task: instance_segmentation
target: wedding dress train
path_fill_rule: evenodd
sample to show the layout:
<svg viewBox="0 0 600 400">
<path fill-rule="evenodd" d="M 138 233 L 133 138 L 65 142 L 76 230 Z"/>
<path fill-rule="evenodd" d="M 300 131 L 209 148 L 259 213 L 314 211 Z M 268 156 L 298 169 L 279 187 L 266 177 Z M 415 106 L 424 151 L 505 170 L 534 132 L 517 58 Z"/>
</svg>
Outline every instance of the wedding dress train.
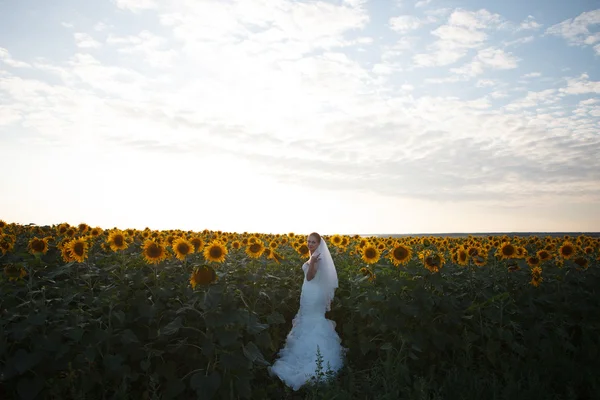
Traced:
<svg viewBox="0 0 600 400">
<path fill-rule="evenodd" d="M 300 300 L 300 308 L 293 321 L 293 326 L 286 339 L 286 343 L 279 353 L 279 358 L 269 369 L 271 375 L 277 375 L 280 379 L 294 390 L 297 390 L 315 375 L 317 368 L 317 348 L 322 358 L 322 372 L 326 373 L 329 368 L 334 372 L 338 372 L 342 368 L 345 349 L 341 345 L 341 340 L 335 329 L 336 325 L 334 321 L 325 318 L 325 313 L 329 306 L 329 301 L 320 284 L 319 270 L 311 281 L 306 280 L 306 275 L 308 268 L 308 262 L 303 265 L 304 277 Z"/>
</svg>

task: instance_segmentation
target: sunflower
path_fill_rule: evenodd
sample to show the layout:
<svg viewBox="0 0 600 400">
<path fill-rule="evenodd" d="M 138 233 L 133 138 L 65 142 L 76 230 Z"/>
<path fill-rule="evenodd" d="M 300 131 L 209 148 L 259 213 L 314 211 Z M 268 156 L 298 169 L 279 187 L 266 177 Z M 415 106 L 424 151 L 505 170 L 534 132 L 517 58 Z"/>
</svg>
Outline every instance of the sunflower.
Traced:
<svg viewBox="0 0 600 400">
<path fill-rule="evenodd" d="M 149 264 L 157 264 L 163 260 L 166 259 L 167 255 L 165 246 L 160 242 L 156 240 L 150 239 L 145 239 L 142 252 L 144 260 Z"/>
<path fill-rule="evenodd" d="M 359 270 L 359 272 L 362 274 L 367 277 L 370 282 L 372 282 L 375 280 L 376 276 L 374 272 L 369 268 L 365 267 L 364 267 Z"/>
<path fill-rule="evenodd" d="M 304 258 L 309 256 L 309 249 L 307 245 L 305 244 L 300 244 L 296 249 L 296 250 L 300 256 Z"/>
<path fill-rule="evenodd" d="M 552 256 L 548 250 L 542 249 L 537 252 L 536 255 L 539 259 L 541 263 L 542 262 L 550 260 Z"/>
<path fill-rule="evenodd" d="M 281 264 L 281 261 L 285 258 L 274 250 L 269 258 L 275 260 L 276 263 L 277 261 L 277 264 Z"/>
<path fill-rule="evenodd" d="M 249 257 L 257 259 L 261 257 L 261 255 L 265 252 L 265 248 L 262 242 L 263 241 L 258 240 L 253 243 L 249 243 L 245 250 L 246 253 Z"/>
<path fill-rule="evenodd" d="M 361 257 L 364 262 L 368 264 L 373 264 L 377 262 L 380 258 L 380 252 L 378 248 L 373 245 L 369 244 L 361 249 Z"/>
<path fill-rule="evenodd" d="M 348 246 L 350 242 L 350 240 L 347 236 L 343 236 L 342 239 L 340 246 L 344 248 Z"/>
<path fill-rule="evenodd" d="M 588 255 L 592 254 L 594 252 L 594 248 L 591 246 L 586 246 L 584 249 L 584 253 Z"/>
<path fill-rule="evenodd" d="M 531 270 L 531 274 L 532 278 L 530 282 L 531 285 L 535 287 L 539 287 L 540 283 L 543 281 L 542 274 L 542 269 L 539 267 L 533 267 Z"/>
<path fill-rule="evenodd" d="M 103 229 L 99 227 L 96 227 L 92 229 L 90 233 L 92 237 L 97 237 L 101 235 L 103 233 Z"/>
<path fill-rule="evenodd" d="M 434 253 L 429 250 L 425 250 L 427 251 L 422 252 L 421 257 L 423 261 L 425 268 L 433 273 L 437 273 L 443 265 L 445 261 L 443 255 L 438 253 Z"/>
<path fill-rule="evenodd" d="M 212 267 L 207 265 L 204 265 L 199 267 L 195 267 L 189 279 L 192 289 L 195 289 L 198 284 L 203 285 L 207 285 L 216 281 L 217 280 L 217 276 L 215 271 Z"/>
<path fill-rule="evenodd" d="M 224 262 L 227 254 L 228 254 L 227 248 L 219 241 L 214 240 L 206 246 L 203 251 L 204 257 L 207 261 L 210 261 L 220 263 Z"/>
<path fill-rule="evenodd" d="M 6 227 L 7 225 L 7 223 L 5 221 L 1 220 L 0 221 L 0 230 Z"/>
<path fill-rule="evenodd" d="M 189 240 L 192 245 L 193 245 L 194 251 L 194 252 L 198 253 L 201 252 L 205 244 L 202 238 L 198 236 L 194 236 L 189 239 Z"/>
<path fill-rule="evenodd" d="M 69 237 L 74 237 L 77 232 L 76 228 L 70 227 L 66 230 L 65 235 Z"/>
<path fill-rule="evenodd" d="M 12 264 L 9 264 L 4 267 L 4 272 L 7 277 L 8 277 L 9 281 L 16 281 L 20 279 L 23 279 L 27 274 L 27 273 L 24 268 L 20 267 L 20 268 Z"/>
<path fill-rule="evenodd" d="M 559 249 L 559 253 L 563 259 L 569 259 L 574 256 L 576 252 L 576 248 L 575 247 L 571 242 L 567 241 L 565 241 L 561 247 Z"/>
<path fill-rule="evenodd" d="M 48 250 L 49 247 L 47 238 L 45 238 L 39 239 L 38 237 L 34 237 L 34 238 L 30 240 L 28 244 L 29 252 L 32 254 L 45 254 Z"/>
<path fill-rule="evenodd" d="M 516 249 L 515 246 L 508 242 L 504 242 L 498 249 L 496 254 L 498 255 L 501 260 L 504 259 L 510 259 L 514 257 L 516 253 Z"/>
<path fill-rule="evenodd" d="M 87 241 L 82 238 L 77 238 L 71 240 L 64 245 L 63 249 L 65 249 L 72 261 L 76 261 L 81 263 L 84 262 L 88 255 L 88 248 L 89 246 Z"/>
<path fill-rule="evenodd" d="M 194 252 L 194 245 L 185 238 L 181 237 L 176 239 L 173 243 L 172 247 L 175 253 L 176 257 L 180 260 L 185 261 L 186 256 Z"/>
<path fill-rule="evenodd" d="M 342 239 L 341 235 L 337 234 L 336 234 L 331 237 L 330 241 L 333 245 L 337 247 L 341 247 Z"/>
<path fill-rule="evenodd" d="M 84 234 L 90 229 L 89 225 L 88 225 L 85 223 L 80 223 L 77 228 L 79 232 L 79 233 Z"/>
<path fill-rule="evenodd" d="M 109 235 L 106 242 L 110 247 L 112 251 L 116 252 L 120 250 L 125 250 L 128 246 L 125 236 L 123 232 L 119 230 L 113 230 Z"/>
<path fill-rule="evenodd" d="M 461 246 L 462 247 L 459 247 L 455 254 L 456 254 L 456 263 L 459 265 L 464 266 L 468 265 L 469 261 L 469 254 L 465 248 Z"/>
<path fill-rule="evenodd" d="M 231 248 L 236 250 L 241 248 L 241 244 L 239 240 L 233 240 L 231 244 Z"/>
<path fill-rule="evenodd" d="M 516 252 L 516 257 L 519 258 L 525 258 L 528 254 L 527 255 L 527 250 L 523 247 L 517 247 Z"/>
<path fill-rule="evenodd" d="M 64 235 L 70 227 L 68 223 L 61 223 L 56 229 L 57 233 L 60 235 Z"/>
<path fill-rule="evenodd" d="M 471 257 L 472 260 L 476 266 L 481 267 L 485 266 L 487 262 L 487 257 L 485 257 L 480 253 L 477 254 Z"/>
<path fill-rule="evenodd" d="M 541 261 L 541 260 L 539 257 L 535 256 L 531 256 L 526 259 L 528 265 L 533 268 L 533 267 L 537 267 L 540 265 Z"/>
<path fill-rule="evenodd" d="M 573 260 L 575 264 L 577 264 L 580 268 L 587 269 L 588 267 L 588 261 L 585 257 L 579 256 Z"/>
<path fill-rule="evenodd" d="M 404 265 L 408 263 L 412 257 L 412 252 L 411 248 L 406 246 L 402 244 L 397 244 L 392 250 L 389 254 L 389 257 L 391 261 L 395 266 L 399 266 L 400 264 Z"/>
</svg>

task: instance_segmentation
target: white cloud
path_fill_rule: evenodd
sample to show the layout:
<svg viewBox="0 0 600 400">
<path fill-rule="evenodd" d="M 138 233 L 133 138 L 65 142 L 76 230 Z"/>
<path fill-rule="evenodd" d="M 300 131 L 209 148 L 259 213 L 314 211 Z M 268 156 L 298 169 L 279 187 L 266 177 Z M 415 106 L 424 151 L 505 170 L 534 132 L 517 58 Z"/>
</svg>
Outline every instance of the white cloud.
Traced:
<svg viewBox="0 0 600 400">
<path fill-rule="evenodd" d="M 71 29 L 75 26 L 71 23 L 63 22 L 61 22 L 61 26 L 62 26 L 68 29 Z"/>
<path fill-rule="evenodd" d="M 158 9 L 158 4 L 157 0 L 112 0 L 118 8 L 128 10 L 133 12 L 137 12 L 147 10 Z"/>
<path fill-rule="evenodd" d="M 28 68 L 32 66 L 28 63 L 24 62 L 13 59 L 13 58 L 7 49 L 0 47 L 0 63 L 4 63 L 10 67 L 17 68 Z"/>
<path fill-rule="evenodd" d="M 536 30 L 542 27 L 542 25 L 537 22 L 533 16 L 529 15 L 524 21 L 522 21 L 518 29 L 519 30 Z"/>
<path fill-rule="evenodd" d="M 559 99 L 556 89 L 548 89 L 536 92 L 529 91 L 525 97 L 512 102 L 504 107 L 506 110 L 511 111 L 519 110 L 527 108 L 530 108 L 542 105 L 547 105 L 556 103 Z"/>
<path fill-rule="evenodd" d="M 480 88 L 487 87 L 493 87 L 497 85 L 498 84 L 495 80 L 489 79 L 479 79 L 476 84 L 477 87 L 482 87 Z"/>
<path fill-rule="evenodd" d="M 101 46 L 101 43 L 97 41 L 92 37 L 89 34 L 85 33 L 78 32 L 74 34 L 74 36 L 77 47 L 82 48 L 97 48 Z"/>
<path fill-rule="evenodd" d="M 418 29 L 423 23 L 419 18 L 414 16 L 408 15 L 398 16 L 394 17 L 389 20 L 390 28 L 395 31 L 401 33 L 405 33 L 409 31 Z"/>
<path fill-rule="evenodd" d="M 167 39 L 145 30 L 136 35 L 122 36 L 110 34 L 107 39 L 107 44 L 113 45 L 118 47 L 118 51 L 125 54 L 131 54 L 137 56 L 142 56 L 145 61 L 151 66 L 157 68 L 172 67 L 178 54 L 176 50 L 169 48 Z"/>
<path fill-rule="evenodd" d="M 468 79 L 482 74 L 486 68 L 497 69 L 513 69 L 517 67 L 518 59 L 510 53 L 503 52 L 504 50 L 492 47 L 480 50 L 470 63 L 464 65 L 458 68 L 453 68 L 449 70 L 453 73 L 462 76 L 466 79 Z"/>
<path fill-rule="evenodd" d="M 511 41 L 504 41 L 503 43 L 505 47 L 507 47 L 524 44 L 533 42 L 535 38 L 534 36 L 528 36 L 526 37 L 521 38 Z"/>
<path fill-rule="evenodd" d="M 548 28 L 545 33 L 547 34 L 559 36 L 565 39 L 569 44 L 573 45 L 586 46 L 595 43 L 598 39 L 598 33 L 594 34 L 591 33 L 589 28 L 596 25 L 600 25 L 600 9 L 581 13 L 579 16 L 565 20 Z M 595 48 L 595 51 L 600 54 L 599 50 Z"/>
<path fill-rule="evenodd" d="M 415 3 L 415 7 L 418 8 L 424 7 L 428 5 L 433 1 L 431 0 L 420 0 Z"/>
<path fill-rule="evenodd" d="M 542 75 L 542 73 L 538 72 L 531 72 L 533 73 L 528 73 L 523 75 L 522 77 L 525 78 L 534 78 L 541 77 Z"/>
<path fill-rule="evenodd" d="M 579 78 L 570 78 L 567 83 L 567 87 L 559 89 L 561 93 L 573 95 L 592 93 L 600 94 L 600 81 L 589 81 L 589 75 L 585 74 L 581 74 Z"/>
<path fill-rule="evenodd" d="M 469 50 L 482 46 L 488 37 L 484 30 L 488 29 L 497 28 L 503 20 L 498 14 L 493 14 L 483 9 L 475 12 L 462 10 L 456 10 L 450 16 L 447 24 L 440 27 L 430 33 L 439 38 L 429 47 L 432 52 L 414 55 L 413 60 L 417 66 L 427 67 L 448 65 L 454 63 L 465 56 Z"/>
</svg>

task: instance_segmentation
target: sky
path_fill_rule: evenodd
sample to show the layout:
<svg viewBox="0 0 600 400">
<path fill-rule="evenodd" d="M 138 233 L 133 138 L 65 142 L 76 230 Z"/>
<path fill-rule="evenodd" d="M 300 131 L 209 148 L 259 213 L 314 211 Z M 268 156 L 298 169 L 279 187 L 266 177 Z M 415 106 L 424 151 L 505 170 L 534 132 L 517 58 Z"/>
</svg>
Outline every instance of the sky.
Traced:
<svg viewBox="0 0 600 400">
<path fill-rule="evenodd" d="M 93 0 L 0 0 L 0 220 L 25 224 L 85 223 L 102 227 L 200 230 L 207 229 L 233 232 L 353 234 L 484 232 L 600 232 L 600 3 L 596 0 L 466 0 Z"/>
</svg>

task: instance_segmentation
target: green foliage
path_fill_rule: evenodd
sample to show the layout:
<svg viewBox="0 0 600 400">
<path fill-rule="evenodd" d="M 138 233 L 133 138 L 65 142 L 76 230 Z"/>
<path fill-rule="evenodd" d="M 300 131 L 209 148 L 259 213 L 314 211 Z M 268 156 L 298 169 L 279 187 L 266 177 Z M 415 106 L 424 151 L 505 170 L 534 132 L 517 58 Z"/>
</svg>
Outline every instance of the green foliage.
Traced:
<svg viewBox="0 0 600 400">
<path fill-rule="evenodd" d="M 327 317 L 335 321 L 344 347 L 349 349 L 344 370 L 334 376 L 321 361 L 316 378 L 296 393 L 268 375 L 267 367 L 275 360 L 298 309 L 302 279 L 301 260 L 291 248 L 281 251 L 286 260 L 280 265 L 270 260 L 250 260 L 240 251 L 232 251 L 224 264 L 216 266 L 218 282 L 192 289 L 188 281 L 194 263 L 168 260 L 154 268 L 146 265 L 133 247 L 121 254 L 91 250 L 89 263 L 62 263 L 56 250 L 37 258 L 17 251 L 0 259 L 0 267 L 16 262 L 28 272 L 22 280 L 10 281 L 3 276 L 0 285 L 0 398 L 174 399 L 184 398 L 221 399 L 305 398 L 340 399 L 368 398 L 389 399 L 578 399 L 591 398 L 600 388 L 596 371 L 600 370 L 599 265 L 581 271 L 566 262 L 564 267 L 545 266 L 543 283 L 537 288 L 529 284 L 530 271 L 524 264 L 520 270 L 508 272 L 505 263 L 491 262 L 487 267 L 461 267 L 446 263 L 439 273 L 431 274 L 415 261 L 398 268 L 383 260 L 372 266 L 376 279 L 369 280 L 357 271 L 364 265 L 347 253 L 332 250 L 341 283 Z"/>
</svg>

